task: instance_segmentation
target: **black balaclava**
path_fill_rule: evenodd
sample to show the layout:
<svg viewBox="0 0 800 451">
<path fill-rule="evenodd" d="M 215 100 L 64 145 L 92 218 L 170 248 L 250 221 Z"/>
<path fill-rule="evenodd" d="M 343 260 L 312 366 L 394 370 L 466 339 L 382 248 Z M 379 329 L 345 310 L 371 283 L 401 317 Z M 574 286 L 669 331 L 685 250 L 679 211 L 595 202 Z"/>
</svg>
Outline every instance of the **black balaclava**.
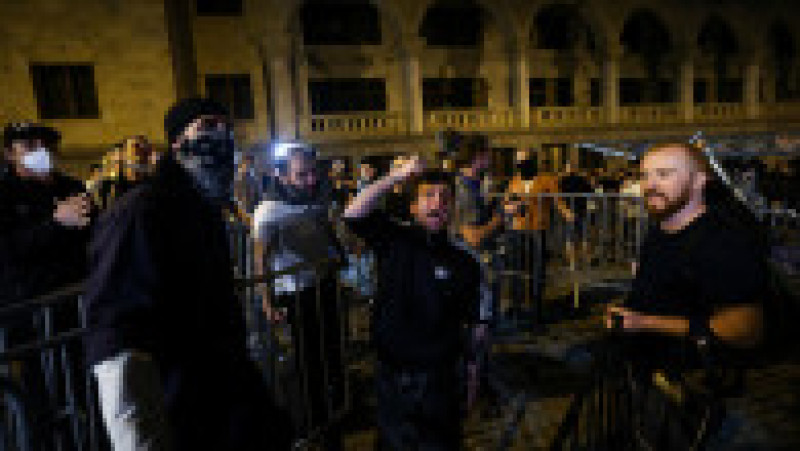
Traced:
<svg viewBox="0 0 800 451">
<path fill-rule="evenodd" d="M 175 159 L 190 175 L 198 189 L 207 199 L 225 204 L 230 201 L 235 167 L 234 161 L 235 143 L 232 130 L 227 126 L 224 130 L 200 130 L 195 138 L 185 140 L 175 152 Z M 185 128 L 197 118 L 204 115 L 228 116 L 228 110 L 222 105 L 209 99 L 199 98 L 189 98 L 181 101 L 171 108 L 165 119 L 165 127 L 170 144 L 176 141 Z"/>
</svg>

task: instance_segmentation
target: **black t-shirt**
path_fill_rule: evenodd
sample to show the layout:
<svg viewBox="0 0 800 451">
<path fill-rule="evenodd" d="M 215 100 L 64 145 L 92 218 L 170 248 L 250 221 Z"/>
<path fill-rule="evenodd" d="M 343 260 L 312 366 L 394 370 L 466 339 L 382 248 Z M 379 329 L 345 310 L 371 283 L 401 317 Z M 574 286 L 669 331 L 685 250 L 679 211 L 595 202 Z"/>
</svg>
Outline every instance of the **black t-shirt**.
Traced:
<svg viewBox="0 0 800 451">
<path fill-rule="evenodd" d="M 722 220 L 719 215 L 710 210 L 699 217 L 682 230 L 672 233 L 664 232 L 657 225 L 650 229 L 642 246 L 638 271 L 625 306 L 639 312 L 657 315 L 688 317 L 700 315 L 709 316 L 725 306 L 759 303 L 766 290 L 766 271 L 764 251 L 755 236 L 742 227 Z M 681 350 L 672 339 L 643 335 L 636 338 L 637 348 L 656 360 L 679 358 Z"/>
<path fill-rule="evenodd" d="M 378 291 L 372 325 L 373 340 L 380 360 L 394 365 L 425 368 L 454 363 L 463 351 L 463 325 L 480 322 L 481 272 L 479 264 L 467 251 L 451 242 L 445 233 L 431 234 L 414 225 L 406 226 L 398 224 L 381 213 L 374 213 L 362 219 L 346 219 L 347 226 L 374 250 L 378 265 Z"/>
</svg>

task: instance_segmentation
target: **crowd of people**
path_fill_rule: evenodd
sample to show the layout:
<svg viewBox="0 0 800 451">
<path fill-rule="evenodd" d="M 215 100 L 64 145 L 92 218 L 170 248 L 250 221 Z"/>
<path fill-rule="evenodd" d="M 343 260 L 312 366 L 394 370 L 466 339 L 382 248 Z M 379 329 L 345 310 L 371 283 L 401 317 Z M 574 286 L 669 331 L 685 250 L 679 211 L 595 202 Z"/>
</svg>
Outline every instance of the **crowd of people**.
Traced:
<svg viewBox="0 0 800 451">
<path fill-rule="evenodd" d="M 637 338 L 629 343 L 637 364 L 636 382 L 648 385 L 652 373 L 686 357 L 675 343 L 701 339 L 719 348 L 756 346 L 761 328 L 760 300 L 765 288 L 764 247 L 747 225 L 730 223 L 705 193 L 715 177 L 698 148 L 682 143 L 656 145 L 643 156 L 638 168 L 587 173 L 568 165 L 561 175 L 542 170 L 534 152 L 522 151 L 515 156 L 515 171 L 507 181 L 490 172 L 492 152 L 486 135 L 461 135 L 445 149 L 446 164 L 429 165 L 418 155 L 402 155 L 383 168 L 385 158 L 362 158 L 353 181 L 343 160 L 326 166 L 309 146 L 292 147 L 266 170 L 252 154 L 238 154 L 227 109 L 212 100 L 195 98 L 179 101 L 164 116 L 168 148 L 158 153 L 144 136 L 127 138 L 112 150 L 84 183 L 56 171 L 59 135 L 55 129 L 35 124 L 9 124 L 3 138 L 4 173 L 0 179 L 0 298 L 4 304 L 30 299 L 82 279 L 88 321 L 81 361 L 95 379 L 104 424 L 114 450 L 287 449 L 292 440 L 322 431 L 325 450 L 343 447 L 337 416 L 345 404 L 344 315 L 336 279 L 355 247 L 375 264 L 371 327 L 376 359 L 377 428 L 381 450 L 452 450 L 461 448 L 461 419 L 478 397 L 494 326 L 500 313 L 531 314 L 540 319 L 548 266 L 546 238 L 557 216 L 575 235 L 590 208 L 588 199 L 565 202 L 560 193 L 620 193 L 643 197 L 653 225 L 645 238 L 632 290 L 624 305 L 608 309 L 607 324 Z M 272 323 L 291 323 L 297 363 L 299 411 L 288 411 L 276 403 L 247 352 L 245 322 L 234 288 L 227 222 L 232 215 L 251 229 L 256 274 L 268 276 L 257 284 L 264 317 Z M 513 284 L 510 311 L 499 312 L 493 290 L 487 280 L 488 263 L 523 275 Z M 8 347 L 35 333 L 29 318 L 2 323 Z M 501 234 L 507 257 L 499 263 L 482 258 Z M 36 377 L 18 376 L 31 394 L 38 390 Z M 40 368 L 34 359 L 22 362 L 23 371 L 33 374 Z M 581 253 L 579 239 L 571 239 L 569 252 L 573 259 Z"/>
</svg>

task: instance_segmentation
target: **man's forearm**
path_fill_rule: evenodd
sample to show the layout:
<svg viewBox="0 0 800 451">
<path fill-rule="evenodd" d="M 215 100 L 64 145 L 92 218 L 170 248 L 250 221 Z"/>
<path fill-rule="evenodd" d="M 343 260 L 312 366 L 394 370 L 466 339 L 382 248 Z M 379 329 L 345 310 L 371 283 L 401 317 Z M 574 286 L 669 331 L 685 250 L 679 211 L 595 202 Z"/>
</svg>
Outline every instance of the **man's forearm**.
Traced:
<svg viewBox="0 0 800 451">
<path fill-rule="evenodd" d="M 379 179 L 375 182 L 362 189 L 360 193 L 349 203 L 343 214 L 343 218 L 362 218 L 368 215 L 376 208 L 380 200 L 400 179 L 392 175 L 388 175 Z"/>
<path fill-rule="evenodd" d="M 762 331 L 761 323 L 762 319 L 761 309 L 756 305 L 741 305 L 720 310 L 710 317 L 709 326 L 714 335 L 722 341 L 734 345 L 751 346 L 757 343 L 760 338 Z M 647 315 L 641 315 L 640 329 L 652 331 L 674 336 L 688 336 L 690 332 L 690 322 L 688 318 L 680 317 Z"/>
</svg>

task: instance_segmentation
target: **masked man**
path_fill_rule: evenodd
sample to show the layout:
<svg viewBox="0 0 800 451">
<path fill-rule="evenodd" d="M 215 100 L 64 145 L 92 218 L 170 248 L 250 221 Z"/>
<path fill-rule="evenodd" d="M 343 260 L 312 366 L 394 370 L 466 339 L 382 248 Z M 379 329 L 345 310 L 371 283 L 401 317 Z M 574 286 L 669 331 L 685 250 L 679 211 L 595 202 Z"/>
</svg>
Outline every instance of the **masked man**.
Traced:
<svg viewBox="0 0 800 451">
<path fill-rule="evenodd" d="M 59 172 L 55 168 L 57 146 L 61 135 L 55 130 L 41 125 L 19 123 L 6 126 L 4 130 L 3 148 L 4 158 L 8 163 L 7 172 L 0 182 L 0 302 L 9 304 L 24 301 L 79 281 L 85 277 L 86 249 L 91 208 L 82 183 Z M 47 398 L 39 354 L 32 354 L 20 363 L 21 374 L 17 375 L 31 402 L 36 415 L 35 425 L 47 423 L 38 415 L 56 408 Z M 13 347 L 32 341 L 44 328 L 44 317 L 37 315 L 32 320 L 30 311 L 16 317 L 3 317 L 6 347 Z M 55 332 L 78 326 L 75 304 L 65 303 L 54 308 Z M 73 368 L 79 366 L 78 362 L 70 361 Z"/>
<path fill-rule="evenodd" d="M 274 422 L 282 418 L 269 409 L 270 398 L 253 363 L 247 358 L 243 312 L 235 296 L 223 209 L 230 203 L 234 161 L 234 141 L 226 109 L 213 101 L 195 98 L 178 102 L 164 118 L 170 150 L 161 157 L 153 175 L 117 201 L 101 218 L 90 247 L 91 273 L 86 292 L 91 332 L 86 341 L 88 359 L 97 382 L 103 420 L 116 450 L 206 450 L 286 449 L 286 426 Z"/>
</svg>

